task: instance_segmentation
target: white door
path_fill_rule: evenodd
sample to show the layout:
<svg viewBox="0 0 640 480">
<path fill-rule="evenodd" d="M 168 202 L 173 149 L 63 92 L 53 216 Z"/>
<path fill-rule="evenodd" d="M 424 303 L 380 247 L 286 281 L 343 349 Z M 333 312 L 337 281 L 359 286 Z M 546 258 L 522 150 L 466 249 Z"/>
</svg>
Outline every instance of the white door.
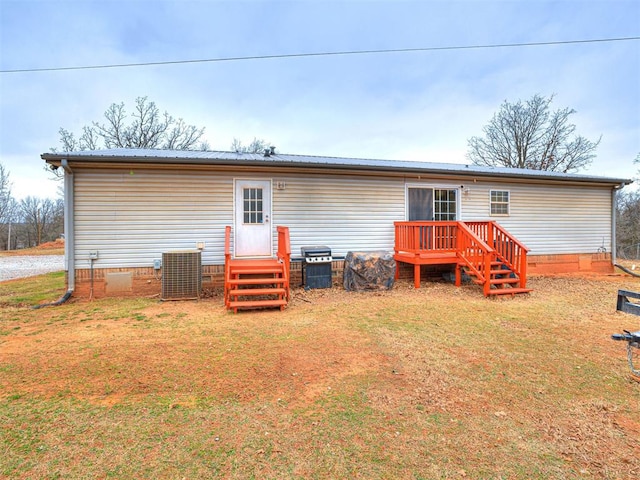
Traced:
<svg viewBox="0 0 640 480">
<path fill-rule="evenodd" d="M 236 257 L 253 257 L 272 256 L 271 203 L 271 180 L 235 179 L 235 237 L 234 241 Z"/>
</svg>

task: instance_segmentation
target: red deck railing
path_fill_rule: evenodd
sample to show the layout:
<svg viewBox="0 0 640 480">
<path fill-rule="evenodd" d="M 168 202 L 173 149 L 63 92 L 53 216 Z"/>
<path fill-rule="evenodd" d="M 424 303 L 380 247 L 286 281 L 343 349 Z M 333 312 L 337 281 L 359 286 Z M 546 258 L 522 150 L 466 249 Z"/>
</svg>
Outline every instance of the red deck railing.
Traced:
<svg viewBox="0 0 640 480">
<path fill-rule="evenodd" d="M 413 222 L 395 222 L 395 247 L 396 253 L 400 252 L 413 254 L 430 253 L 449 253 L 457 251 L 456 235 L 457 227 L 457 222 L 425 222 L 415 221 Z"/>
<path fill-rule="evenodd" d="M 519 275 L 521 288 L 526 288 L 527 257 L 528 249 L 525 245 L 508 232 L 501 226 L 497 223 L 493 221 L 487 222 L 463 222 L 480 237 L 484 239 L 486 243 L 494 248 L 497 258 Z"/>
<path fill-rule="evenodd" d="M 412 221 L 408 222 L 395 222 L 395 252 L 398 259 L 416 265 L 430 263 L 463 263 L 483 286 L 486 296 L 491 286 L 488 280 L 491 276 L 492 262 L 499 261 L 508 266 L 518 277 L 520 288 L 526 288 L 526 262 L 527 248 L 495 222 L 425 221 Z M 460 283 L 459 268 L 456 268 L 456 284 Z"/>
<path fill-rule="evenodd" d="M 231 226 L 225 226 L 225 251 L 224 249 L 225 256 L 225 266 L 224 289 L 224 293 L 225 305 L 228 300 L 228 296 L 229 286 L 227 281 L 229 277 L 230 266 L 230 262 L 232 257 L 231 252 L 231 248 L 230 244 L 231 240 Z"/>
<path fill-rule="evenodd" d="M 478 282 L 482 284 L 485 297 L 490 289 L 490 284 L 487 280 L 491 277 L 491 270 L 492 262 L 495 256 L 494 250 L 484 242 L 482 238 L 462 222 L 458 222 L 458 253 L 459 257 L 467 266 L 476 277 Z M 459 286 L 460 280 L 456 276 L 456 282 Z"/>
</svg>

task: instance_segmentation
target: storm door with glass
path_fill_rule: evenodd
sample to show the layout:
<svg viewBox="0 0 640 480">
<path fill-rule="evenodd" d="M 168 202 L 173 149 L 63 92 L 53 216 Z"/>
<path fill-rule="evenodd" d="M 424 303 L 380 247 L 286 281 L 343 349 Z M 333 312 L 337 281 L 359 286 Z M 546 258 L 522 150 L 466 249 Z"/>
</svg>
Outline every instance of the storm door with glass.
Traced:
<svg viewBox="0 0 640 480">
<path fill-rule="evenodd" d="M 271 214 L 271 180 L 236 179 L 235 184 L 235 230 L 234 241 L 236 257 L 260 257 L 272 255 L 272 232 L 270 220 Z"/>
</svg>

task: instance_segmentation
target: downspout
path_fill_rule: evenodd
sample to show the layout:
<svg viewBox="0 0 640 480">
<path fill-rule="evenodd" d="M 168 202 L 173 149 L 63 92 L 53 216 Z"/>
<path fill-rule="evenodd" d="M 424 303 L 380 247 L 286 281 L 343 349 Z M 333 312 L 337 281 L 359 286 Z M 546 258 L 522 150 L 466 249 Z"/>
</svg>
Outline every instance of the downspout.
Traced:
<svg viewBox="0 0 640 480">
<path fill-rule="evenodd" d="M 612 240 L 611 249 L 611 261 L 614 266 L 618 266 L 617 263 L 617 244 L 616 231 L 617 223 L 616 219 L 617 215 L 616 207 L 617 203 L 617 192 L 622 189 L 627 184 L 622 183 L 612 188 L 612 229 L 611 236 Z"/>
<path fill-rule="evenodd" d="M 67 159 L 62 159 L 61 164 L 65 172 L 64 183 L 65 183 L 64 194 L 64 220 L 65 242 L 65 258 L 67 266 L 68 278 L 68 291 L 69 295 L 75 290 L 75 231 L 74 224 L 75 226 L 73 211 L 74 213 L 74 177 L 73 172 L 69 166 Z"/>
<path fill-rule="evenodd" d="M 54 302 L 45 304 L 37 305 L 32 308 L 37 309 L 50 306 L 57 306 L 67 301 L 71 296 L 75 288 L 75 260 L 74 256 L 75 246 L 75 237 L 73 216 L 74 204 L 74 181 L 73 172 L 69 166 L 67 159 L 61 159 L 61 165 L 65 171 L 64 180 L 64 222 L 65 244 L 64 250 L 67 275 L 67 291 L 61 298 Z"/>
</svg>

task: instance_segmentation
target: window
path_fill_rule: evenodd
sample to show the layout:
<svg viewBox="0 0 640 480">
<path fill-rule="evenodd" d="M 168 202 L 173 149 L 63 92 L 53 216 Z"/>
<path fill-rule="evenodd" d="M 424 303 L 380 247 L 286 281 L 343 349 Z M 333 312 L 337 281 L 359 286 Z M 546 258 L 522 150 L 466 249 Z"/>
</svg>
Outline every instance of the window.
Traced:
<svg viewBox="0 0 640 480">
<path fill-rule="evenodd" d="M 509 215 L 510 192 L 506 191 L 490 190 L 490 215 Z"/>
<path fill-rule="evenodd" d="M 429 187 L 408 187 L 407 192 L 407 219 L 410 221 L 455 221 L 457 218 L 457 189 L 427 188 Z"/>
<path fill-rule="evenodd" d="M 243 188 L 244 217 L 244 224 L 263 224 L 263 192 L 262 188 Z"/>
<path fill-rule="evenodd" d="M 455 221 L 456 219 L 457 204 L 456 197 L 456 190 L 434 189 L 434 219 L 442 221 Z"/>
</svg>

